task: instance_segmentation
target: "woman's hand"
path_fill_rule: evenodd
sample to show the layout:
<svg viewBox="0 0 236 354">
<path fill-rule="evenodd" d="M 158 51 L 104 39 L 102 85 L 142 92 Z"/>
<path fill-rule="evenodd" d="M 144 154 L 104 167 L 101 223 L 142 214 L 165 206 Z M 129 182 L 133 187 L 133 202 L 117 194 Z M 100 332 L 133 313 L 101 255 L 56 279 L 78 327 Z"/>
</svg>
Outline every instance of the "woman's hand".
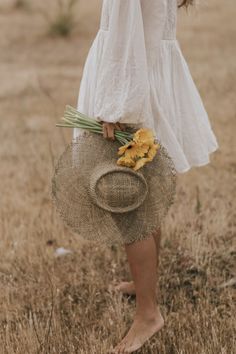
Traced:
<svg viewBox="0 0 236 354">
<path fill-rule="evenodd" d="M 111 123 L 102 121 L 103 131 L 103 135 L 106 139 L 114 141 L 115 140 L 114 131 L 115 130 L 120 130 L 124 131 L 126 130 L 125 125 L 117 122 L 118 123 Z"/>
</svg>

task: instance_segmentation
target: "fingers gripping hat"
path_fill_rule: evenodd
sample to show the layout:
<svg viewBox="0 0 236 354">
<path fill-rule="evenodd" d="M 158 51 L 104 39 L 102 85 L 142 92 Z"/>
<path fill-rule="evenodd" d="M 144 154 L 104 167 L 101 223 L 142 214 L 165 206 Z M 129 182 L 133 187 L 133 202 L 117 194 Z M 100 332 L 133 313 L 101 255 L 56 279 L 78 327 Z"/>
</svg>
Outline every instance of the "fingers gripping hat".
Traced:
<svg viewBox="0 0 236 354">
<path fill-rule="evenodd" d="M 152 234 L 160 225 L 174 199 L 176 183 L 176 172 L 172 161 L 164 147 L 160 143 L 160 148 L 152 161 L 137 171 L 117 165 L 117 151 L 120 145 L 117 141 L 111 142 L 94 133 L 87 132 L 68 145 L 57 162 L 52 180 L 52 194 L 57 210 L 67 225 L 84 238 L 102 243 L 111 244 L 118 242 L 124 244 L 144 239 Z"/>
</svg>

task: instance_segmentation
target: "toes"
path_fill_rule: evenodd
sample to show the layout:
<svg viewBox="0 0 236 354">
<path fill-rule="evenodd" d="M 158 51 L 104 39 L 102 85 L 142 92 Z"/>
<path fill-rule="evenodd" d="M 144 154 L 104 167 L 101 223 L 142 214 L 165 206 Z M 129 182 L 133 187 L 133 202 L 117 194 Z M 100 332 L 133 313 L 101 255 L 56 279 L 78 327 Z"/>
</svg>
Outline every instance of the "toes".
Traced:
<svg viewBox="0 0 236 354">
<path fill-rule="evenodd" d="M 118 351 L 118 354 L 123 354 L 124 352 L 124 345 L 122 341 L 121 344 L 120 342 L 118 349 L 119 347 Z"/>
<path fill-rule="evenodd" d="M 111 353 L 114 354 L 124 354 L 129 353 L 126 350 L 126 344 L 123 340 L 122 342 L 118 344 L 115 348 L 112 349 Z"/>
<path fill-rule="evenodd" d="M 118 353 L 121 354 L 126 354 L 127 353 L 125 349 L 125 347 L 123 344 L 120 348 Z"/>
<path fill-rule="evenodd" d="M 120 345 L 119 343 L 116 347 L 111 350 L 111 353 L 114 354 L 120 354 L 121 343 Z"/>
<path fill-rule="evenodd" d="M 131 346 L 127 349 L 125 353 L 129 354 L 135 352 L 143 346 L 141 345 L 133 345 Z"/>
</svg>

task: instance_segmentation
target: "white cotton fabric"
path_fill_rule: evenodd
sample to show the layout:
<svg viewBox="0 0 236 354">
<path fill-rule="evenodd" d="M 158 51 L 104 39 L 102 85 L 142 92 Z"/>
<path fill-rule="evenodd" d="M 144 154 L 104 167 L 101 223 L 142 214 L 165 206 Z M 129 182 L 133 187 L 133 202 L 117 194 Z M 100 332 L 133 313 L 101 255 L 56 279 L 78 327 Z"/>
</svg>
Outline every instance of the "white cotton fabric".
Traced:
<svg viewBox="0 0 236 354">
<path fill-rule="evenodd" d="M 80 88 L 77 109 L 99 121 L 126 123 L 131 126 L 152 128 L 157 137 L 166 148 L 173 161 L 178 172 L 185 172 L 194 166 L 201 166 L 209 163 L 209 154 L 218 149 L 218 144 L 210 124 L 207 113 L 176 38 L 177 10 L 177 0 L 103 0 L 100 27 L 89 51 L 84 67 Z M 82 133 L 82 129 L 74 129 L 72 137 L 76 138 Z"/>
</svg>

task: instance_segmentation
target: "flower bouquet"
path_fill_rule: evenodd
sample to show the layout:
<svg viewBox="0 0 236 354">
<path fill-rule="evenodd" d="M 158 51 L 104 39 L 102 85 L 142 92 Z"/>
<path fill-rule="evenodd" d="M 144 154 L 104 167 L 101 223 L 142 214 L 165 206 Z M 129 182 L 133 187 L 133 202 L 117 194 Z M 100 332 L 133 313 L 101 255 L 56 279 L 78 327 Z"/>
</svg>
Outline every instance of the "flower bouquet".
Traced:
<svg viewBox="0 0 236 354">
<path fill-rule="evenodd" d="M 115 130 L 114 133 L 115 138 L 120 142 L 122 146 L 118 150 L 118 156 L 120 156 L 117 161 L 117 165 L 121 165 L 123 166 L 130 167 L 134 170 L 137 171 L 147 163 L 152 161 L 157 152 L 160 147 L 155 141 L 154 134 L 152 130 L 147 128 L 141 128 L 135 132 Z M 59 127 L 76 128 L 81 128 L 99 134 L 103 134 L 102 124 L 94 119 L 78 111 L 71 106 L 67 105 L 62 119 L 63 123 L 55 124 Z"/>
</svg>

